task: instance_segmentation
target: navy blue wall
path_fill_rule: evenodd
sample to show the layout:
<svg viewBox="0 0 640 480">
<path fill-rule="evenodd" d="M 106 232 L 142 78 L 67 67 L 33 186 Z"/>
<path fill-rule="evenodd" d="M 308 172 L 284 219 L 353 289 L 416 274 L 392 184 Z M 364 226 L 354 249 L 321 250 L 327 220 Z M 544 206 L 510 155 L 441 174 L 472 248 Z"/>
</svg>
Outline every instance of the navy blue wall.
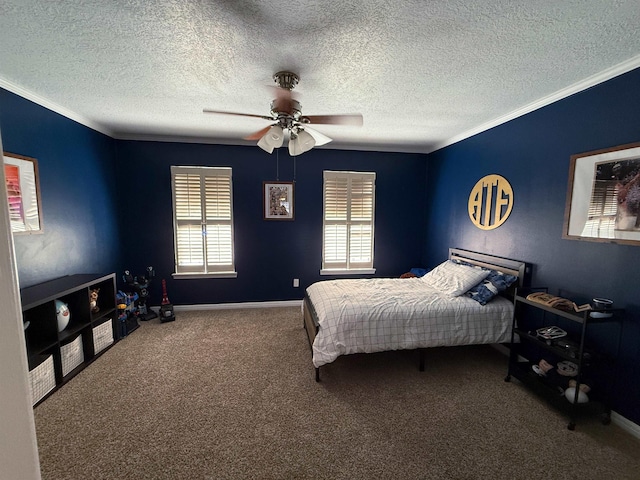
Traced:
<svg viewBox="0 0 640 480">
<path fill-rule="evenodd" d="M 35 158 L 38 162 L 42 207 L 43 234 L 14 235 L 14 239 L 20 285 L 24 287 L 62 276 L 77 273 L 112 273 L 119 254 L 119 239 L 116 215 L 113 160 L 115 153 L 115 140 L 0 88 L 0 127 L 2 131 L 3 148 L 7 152 Z"/>
<path fill-rule="evenodd" d="M 323 170 L 342 170 L 373 171 L 377 172 L 376 187 L 375 260 L 376 276 L 397 276 L 419 264 L 423 242 L 423 219 L 425 215 L 426 164 L 424 155 L 315 149 L 293 160 L 283 148 L 279 154 L 270 155 L 254 146 L 230 146 L 172 143 L 120 141 L 117 147 L 117 164 L 124 180 L 117 183 L 121 217 L 125 226 L 122 239 L 123 255 L 122 267 L 140 275 L 148 264 L 155 267 L 158 281 L 151 291 L 157 302 L 160 294 L 159 279 L 166 278 L 169 298 L 174 304 L 197 304 L 301 299 L 305 288 L 312 283 L 329 277 L 320 277 L 322 238 L 322 196 Z M 233 188 L 236 268 L 239 277 L 233 279 L 171 279 L 174 266 L 170 165 L 230 166 L 233 170 Z M 262 182 L 275 180 L 278 172 L 280 181 L 293 181 L 295 168 L 295 219 L 291 221 L 263 221 Z M 294 288 L 291 281 L 295 278 L 300 279 L 300 288 Z"/>
<path fill-rule="evenodd" d="M 545 286 L 568 297 L 587 300 L 595 296 L 612 298 L 617 306 L 626 309 L 626 320 L 623 324 L 621 349 L 617 352 L 619 327 L 599 327 L 598 340 L 606 351 L 613 350 L 618 358 L 613 374 L 614 410 L 640 424 L 640 312 L 640 247 L 562 239 L 570 155 L 640 141 L 640 68 L 429 155 L 429 213 L 427 222 L 429 234 L 425 243 L 423 261 L 430 266 L 446 258 L 446 247 L 453 246 L 524 260 L 533 264 L 533 285 Z M 471 223 L 467 211 L 468 194 L 480 178 L 493 172 L 508 179 L 514 190 L 514 209 L 506 223 L 492 231 L 481 231 Z"/>
</svg>

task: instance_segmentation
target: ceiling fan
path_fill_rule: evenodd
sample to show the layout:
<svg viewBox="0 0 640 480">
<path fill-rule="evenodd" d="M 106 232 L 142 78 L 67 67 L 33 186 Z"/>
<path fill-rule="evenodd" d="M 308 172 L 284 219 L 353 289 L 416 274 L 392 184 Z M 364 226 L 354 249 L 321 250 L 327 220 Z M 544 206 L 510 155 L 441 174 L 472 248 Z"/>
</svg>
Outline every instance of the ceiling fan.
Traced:
<svg viewBox="0 0 640 480">
<path fill-rule="evenodd" d="M 274 88 L 276 92 L 276 97 L 271 103 L 270 115 L 262 115 L 203 109 L 205 113 L 223 114 L 264 119 L 274 123 L 244 138 L 248 140 L 258 140 L 258 146 L 269 153 L 283 145 L 285 130 L 289 131 L 290 138 L 288 144 L 289 153 L 293 156 L 301 154 L 315 147 L 329 143 L 332 139 L 309 127 L 308 125 L 323 124 L 362 126 L 363 122 L 362 114 L 310 115 L 302 115 L 302 106 L 293 96 L 292 91 L 299 81 L 299 75 L 286 71 L 281 71 L 274 74 L 273 78 L 278 87 Z"/>
</svg>

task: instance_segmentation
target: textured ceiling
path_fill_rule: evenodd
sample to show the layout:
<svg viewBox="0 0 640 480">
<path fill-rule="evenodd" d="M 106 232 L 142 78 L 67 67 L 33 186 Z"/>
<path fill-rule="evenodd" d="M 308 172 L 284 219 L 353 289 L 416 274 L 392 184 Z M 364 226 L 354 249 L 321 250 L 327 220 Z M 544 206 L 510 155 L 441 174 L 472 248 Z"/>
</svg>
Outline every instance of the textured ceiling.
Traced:
<svg viewBox="0 0 640 480">
<path fill-rule="evenodd" d="M 247 144 L 243 137 L 269 124 L 266 120 L 201 113 L 203 108 L 267 115 L 272 97 L 273 73 L 289 69 L 301 77 L 295 91 L 306 115 L 362 112 L 364 126 L 319 126 L 315 129 L 335 140 L 323 148 L 337 148 L 429 152 L 640 65 L 640 3 L 636 0 L 350 0 L 326 1 L 277 0 L 1 0 L 0 5 L 0 86 L 37 102 L 114 137 Z"/>
</svg>

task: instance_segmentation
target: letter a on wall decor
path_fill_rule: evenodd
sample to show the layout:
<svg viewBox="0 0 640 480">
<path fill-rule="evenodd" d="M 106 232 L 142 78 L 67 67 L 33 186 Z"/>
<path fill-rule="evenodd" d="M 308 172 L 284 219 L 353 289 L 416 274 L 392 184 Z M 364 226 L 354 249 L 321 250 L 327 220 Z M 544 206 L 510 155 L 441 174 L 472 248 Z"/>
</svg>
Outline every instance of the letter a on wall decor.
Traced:
<svg viewBox="0 0 640 480">
<path fill-rule="evenodd" d="M 471 191 L 468 202 L 468 210 L 469 216 L 474 225 L 479 228 L 485 230 L 495 229 L 504 223 L 507 219 L 512 211 L 514 198 L 512 187 L 506 179 L 500 175 L 492 174 L 484 177 L 477 182 Z"/>
</svg>

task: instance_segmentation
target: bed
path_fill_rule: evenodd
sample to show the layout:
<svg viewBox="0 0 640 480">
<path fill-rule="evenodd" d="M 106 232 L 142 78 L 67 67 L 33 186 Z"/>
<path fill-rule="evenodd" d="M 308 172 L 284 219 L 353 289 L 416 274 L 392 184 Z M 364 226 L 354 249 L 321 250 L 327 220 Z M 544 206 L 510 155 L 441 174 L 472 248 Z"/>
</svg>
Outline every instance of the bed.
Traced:
<svg viewBox="0 0 640 480">
<path fill-rule="evenodd" d="M 315 368 L 316 381 L 320 381 L 320 367 L 330 363 L 340 356 L 356 353 L 371 353 L 391 350 L 414 349 L 419 351 L 419 368 L 424 371 L 424 349 L 431 347 L 503 343 L 510 341 L 513 309 L 512 295 L 515 288 L 525 285 L 530 270 L 525 262 L 450 247 L 448 259 L 422 277 L 406 278 L 382 278 L 327 280 L 314 283 L 306 289 L 302 307 L 304 324 L 312 351 L 312 361 Z"/>
</svg>

